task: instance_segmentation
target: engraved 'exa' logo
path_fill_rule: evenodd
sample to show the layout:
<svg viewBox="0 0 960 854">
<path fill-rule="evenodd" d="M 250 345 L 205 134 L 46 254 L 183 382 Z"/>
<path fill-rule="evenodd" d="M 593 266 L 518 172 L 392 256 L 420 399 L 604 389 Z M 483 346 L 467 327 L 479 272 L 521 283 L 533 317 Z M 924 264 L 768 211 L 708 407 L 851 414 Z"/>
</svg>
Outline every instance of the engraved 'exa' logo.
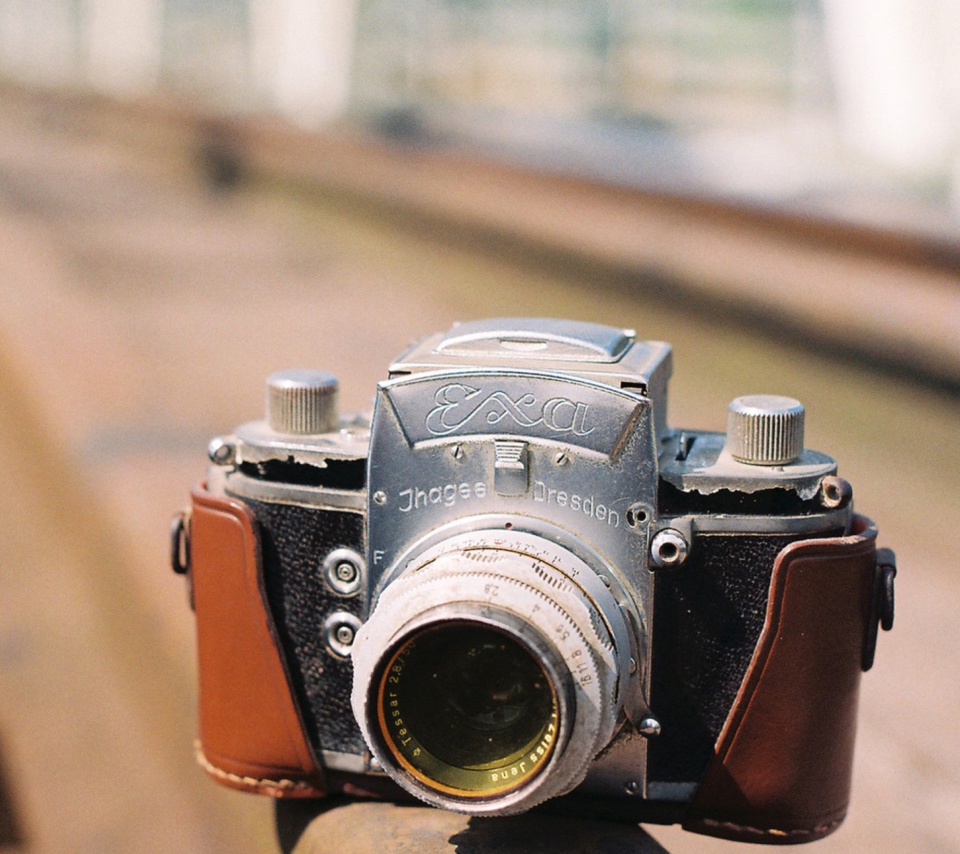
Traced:
<svg viewBox="0 0 960 854">
<path fill-rule="evenodd" d="M 436 406 L 427 414 L 425 421 L 427 429 L 435 436 L 446 436 L 481 418 L 488 426 L 495 426 L 507 421 L 507 430 L 512 426 L 509 422 L 525 428 L 543 427 L 555 433 L 587 436 L 596 428 L 587 426 L 588 405 L 562 397 L 554 397 L 539 405 L 535 394 L 527 393 L 514 399 L 500 389 L 484 396 L 482 390 L 460 383 L 450 383 L 440 388 L 435 395 Z"/>
</svg>

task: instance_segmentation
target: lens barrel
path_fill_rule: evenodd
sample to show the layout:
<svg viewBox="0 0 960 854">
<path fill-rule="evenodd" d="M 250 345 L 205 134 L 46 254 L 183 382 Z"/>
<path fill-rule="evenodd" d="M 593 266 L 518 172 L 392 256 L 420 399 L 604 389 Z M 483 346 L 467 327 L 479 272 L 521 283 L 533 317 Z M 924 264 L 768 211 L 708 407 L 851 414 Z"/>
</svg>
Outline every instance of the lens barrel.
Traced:
<svg viewBox="0 0 960 854">
<path fill-rule="evenodd" d="M 608 618 L 572 578 L 592 570 L 569 551 L 530 535 L 481 532 L 431 549 L 386 587 L 372 616 L 358 633 L 352 652 L 354 667 L 353 708 L 369 747 L 386 772 L 411 793 L 436 806 L 476 814 L 511 814 L 570 790 L 582 780 L 591 760 L 612 736 L 619 706 L 617 655 Z"/>
</svg>

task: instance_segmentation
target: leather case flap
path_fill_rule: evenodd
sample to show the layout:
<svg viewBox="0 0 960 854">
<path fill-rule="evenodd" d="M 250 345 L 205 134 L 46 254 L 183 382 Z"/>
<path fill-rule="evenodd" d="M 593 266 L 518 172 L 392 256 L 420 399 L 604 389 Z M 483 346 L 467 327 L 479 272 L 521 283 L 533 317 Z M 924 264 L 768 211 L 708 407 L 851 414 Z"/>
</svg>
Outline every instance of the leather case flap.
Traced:
<svg viewBox="0 0 960 854">
<path fill-rule="evenodd" d="M 852 536 L 795 542 L 783 550 L 775 562 L 764 629 L 745 678 L 716 745 L 715 752 L 683 826 L 689 830 L 744 841 L 790 843 L 811 841 L 831 833 L 844 818 L 849 800 L 859 683 L 867 628 L 873 610 L 876 530 L 870 520 L 857 516 Z"/>
<path fill-rule="evenodd" d="M 197 623 L 200 693 L 200 762 L 218 781 L 235 788 L 279 796 L 313 796 L 323 794 L 319 771 L 308 748 L 263 595 L 259 542 L 252 513 L 242 502 L 212 495 L 200 487 L 194 490 L 190 529 L 190 559 Z"/>
</svg>

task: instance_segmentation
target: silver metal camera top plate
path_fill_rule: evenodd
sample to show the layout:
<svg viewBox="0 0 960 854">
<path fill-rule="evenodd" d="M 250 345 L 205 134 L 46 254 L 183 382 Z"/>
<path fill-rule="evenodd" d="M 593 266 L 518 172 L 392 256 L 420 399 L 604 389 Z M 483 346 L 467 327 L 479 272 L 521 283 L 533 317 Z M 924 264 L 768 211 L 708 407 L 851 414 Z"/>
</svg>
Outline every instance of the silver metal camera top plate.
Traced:
<svg viewBox="0 0 960 854">
<path fill-rule="evenodd" d="M 655 428 L 658 436 L 666 434 L 667 384 L 672 372 L 672 349 L 668 343 L 656 341 L 636 341 L 633 331 L 595 324 L 538 318 L 506 318 L 455 325 L 449 332 L 434 334 L 416 342 L 390 365 L 390 378 L 440 371 L 474 371 L 492 369 L 500 373 L 533 369 L 545 375 L 571 375 L 603 384 L 614 389 L 633 389 L 653 402 Z"/>
<path fill-rule="evenodd" d="M 510 362 L 506 369 L 534 368 L 543 372 L 575 374 L 587 378 L 593 378 L 619 388 L 623 383 L 653 393 L 654 388 L 664 393 L 672 368 L 671 348 L 668 344 L 657 342 L 633 343 L 619 359 L 612 361 L 592 361 L 576 360 L 570 357 L 558 358 L 556 352 L 548 350 L 535 359 L 517 352 L 475 353 L 468 358 L 456 352 L 435 351 L 440 339 L 433 336 L 404 354 L 390 366 L 390 377 L 396 377 L 416 373 L 446 370 L 498 367 L 502 370 L 504 361 Z"/>
<path fill-rule="evenodd" d="M 756 465 L 737 462 L 727 450 L 725 433 L 698 432 L 674 433 L 661 444 L 660 475 L 664 480 L 682 491 L 693 491 L 703 494 L 712 494 L 722 489 L 748 493 L 768 489 L 790 489 L 806 500 L 815 496 L 824 477 L 836 474 L 838 465 L 830 456 L 813 450 L 804 450 L 795 461 L 782 465 Z M 689 442 L 693 440 L 683 460 L 677 459 L 682 441 Z"/>
<path fill-rule="evenodd" d="M 314 435 L 288 434 L 274 431 L 266 420 L 247 422 L 236 428 L 234 437 L 225 437 L 225 441 L 233 441 L 236 447 L 236 463 L 248 462 L 253 463 L 277 460 L 308 464 L 323 468 L 329 459 L 346 460 L 366 459 L 370 433 L 370 421 L 367 415 L 358 414 L 340 418 L 338 431 Z"/>
<path fill-rule="evenodd" d="M 542 319 L 509 318 L 458 325 L 447 332 L 431 335 L 415 343 L 390 365 L 390 377 L 443 370 L 496 368 L 501 371 L 534 368 L 545 373 L 571 373 L 619 388 L 635 388 L 650 397 L 665 416 L 667 383 L 672 371 L 672 351 L 669 343 L 654 341 L 636 341 L 632 330 L 625 330 L 596 324 Z M 657 430 L 665 429 L 665 421 L 658 412 Z"/>
<path fill-rule="evenodd" d="M 634 330 L 625 330 L 588 322 L 534 318 L 499 318 L 455 324 L 434 346 L 434 353 L 474 358 L 479 355 L 495 355 L 502 359 L 505 354 L 522 358 L 566 360 L 589 362 L 615 362 L 622 356 L 635 337 Z"/>
<path fill-rule="evenodd" d="M 367 506 L 366 494 L 353 490 L 341 490 L 324 487 L 305 486 L 269 481 L 247 476 L 235 469 L 213 465 L 208 468 L 208 488 L 211 492 L 262 501 L 287 503 L 306 507 L 363 513 Z"/>
</svg>

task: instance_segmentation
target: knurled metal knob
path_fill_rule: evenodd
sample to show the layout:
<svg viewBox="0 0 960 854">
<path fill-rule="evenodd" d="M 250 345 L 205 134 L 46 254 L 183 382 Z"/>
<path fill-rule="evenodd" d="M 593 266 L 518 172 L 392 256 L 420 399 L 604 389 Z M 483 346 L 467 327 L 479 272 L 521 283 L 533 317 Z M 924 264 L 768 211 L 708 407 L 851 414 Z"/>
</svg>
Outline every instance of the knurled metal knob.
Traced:
<svg viewBox="0 0 960 854">
<path fill-rule="evenodd" d="M 792 462 L 803 452 L 804 432 L 804 408 L 800 402 L 792 398 L 774 395 L 752 395 L 737 398 L 730 403 L 728 411 L 727 434 L 727 448 L 735 460 L 752 465 L 782 465 Z"/>
<path fill-rule="evenodd" d="M 337 398 L 338 382 L 335 376 L 325 372 L 309 370 L 288 370 L 272 374 L 267 381 L 267 421 L 274 431 L 291 434 L 320 434 L 335 431 L 338 426 Z"/>
</svg>

